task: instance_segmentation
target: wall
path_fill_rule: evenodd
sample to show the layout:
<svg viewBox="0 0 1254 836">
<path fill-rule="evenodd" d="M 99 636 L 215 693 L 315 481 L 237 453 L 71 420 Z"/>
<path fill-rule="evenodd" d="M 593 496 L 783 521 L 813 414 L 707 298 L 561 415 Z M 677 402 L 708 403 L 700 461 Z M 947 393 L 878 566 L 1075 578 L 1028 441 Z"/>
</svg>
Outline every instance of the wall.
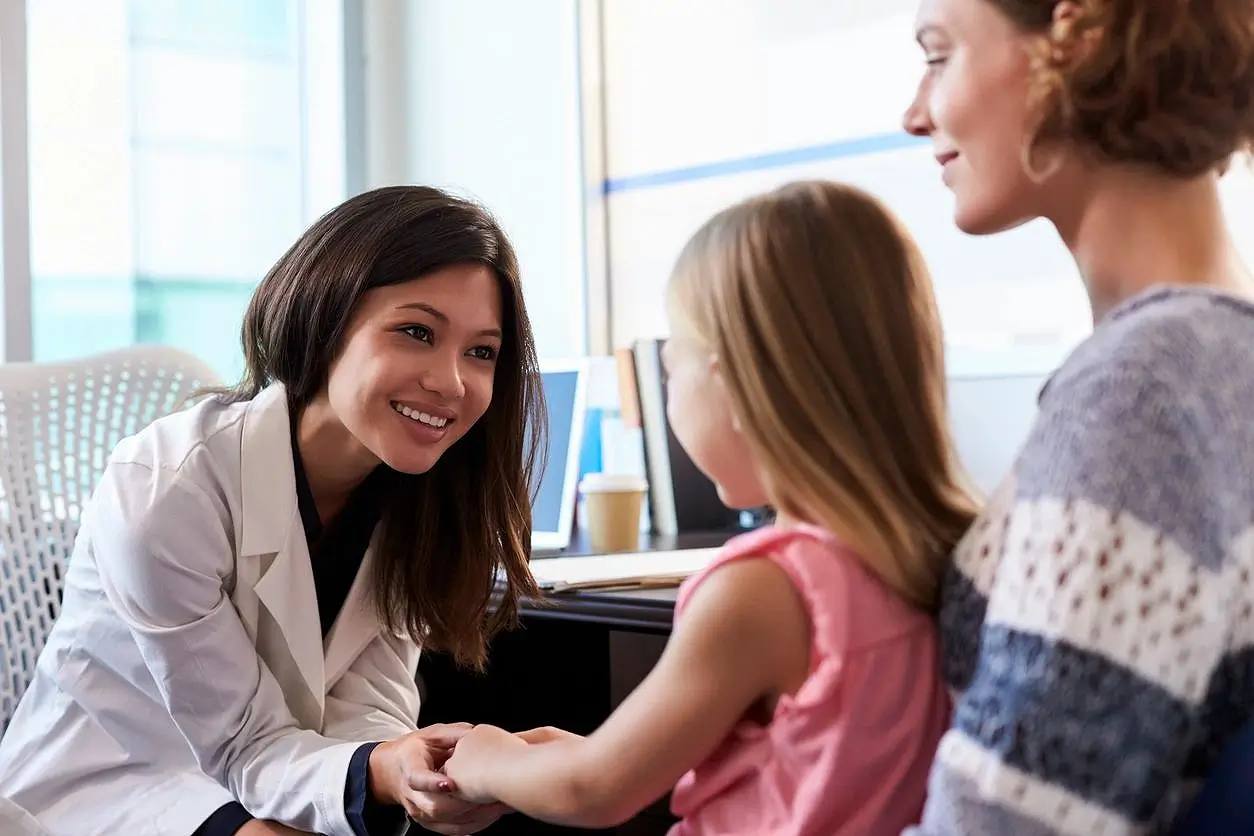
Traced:
<svg viewBox="0 0 1254 836">
<path fill-rule="evenodd" d="M 1069 256 L 1043 221 L 992 238 L 970 238 L 951 223 L 952 199 L 940 180 L 929 145 L 904 135 L 900 120 L 924 65 L 912 35 L 915 0 L 781 0 L 693 0 L 679 5 L 657 0 L 606 0 L 605 23 L 608 201 L 615 342 L 665 329 L 659 294 L 642 290 L 660 289 L 684 240 L 714 211 L 743 197 L 798 178 L 825 177 L 855 183 L 879 196 L 907 223 L 933 270 L 951 347 L 951 371 L 958 374 L 1000 374 L 1051 367 L 1089 328 L 1087 308 Z"/>
<path fill-rule="evenodd" d="M 929 144 L 904 135 L 900 122 L 925 66 L 914 36 L 915 0 L 603 0 L 603 16 L 608 230 L 613 343 L 666 332 L 661 290 L 683 242 L 710 214 L 744 197 L 799 178 L 827 177 L 860 185 L 884 200 L 915 236 L 932 271 L 945 324 L 954 431 L 964 460 L 986 489 L 1006 471 L 1034 416 L 1036 391 L 1046 375 L 1091 328 L 1090 313 L 1075 266 L 1051 227 L 1041 220 L 996 237 L 968 237 L 954 228 L 952 197 L 943 186 Z M 1254 177 L 1240 167 L 1224 183 L 1234 228 L 1246 227 L 1254 214 Z"/>
<path fill-rule="evenodd" d="M 528 305 L 542 359 L 583 355 L 586 346 L 577 0 L 421 0 L 365 0 L 367 149 L 367 179 L 370 186 L 407 182 L 434 185 L 477 198 L 496 214 L 519 253 Z"/>
</svg>

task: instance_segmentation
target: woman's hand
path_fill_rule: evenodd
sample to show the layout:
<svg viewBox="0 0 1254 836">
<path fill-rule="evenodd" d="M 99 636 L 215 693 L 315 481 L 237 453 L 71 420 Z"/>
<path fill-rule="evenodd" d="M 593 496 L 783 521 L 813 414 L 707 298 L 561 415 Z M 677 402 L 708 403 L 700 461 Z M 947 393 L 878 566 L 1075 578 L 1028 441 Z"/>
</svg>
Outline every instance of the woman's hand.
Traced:
<svg viewBox="0 0 1254 836">
<path fill-rule="evenodd" d="M 525 749 L 530 743 L 522 736 L 542 732 L 538 730 L 515 735 L 492 725 L 478 725 L 463 735 L 457 743 L 452 755 L 444 764 L 444 774 L 455 784 L 458 795 L 471 801 L 489 803 L 497 801 L 490 788 L 490 778 L 493 767 L 509 756 L 511 750 Z"/>
<path fill-rule="evenodd" d="M 372 794 L 380 803 L 401 805 L 411 819 L 426 829 L 451 836 L 466 836 L 486 827 L 507 811 L 497 805 L 482 805 L 460 797 L 452 780 L 439 772 L 453 748 L 472 729 L 468 723 L 430 726 L 378 746 L 372 751 L 369 762 L 369 786 Z"/>
</svg>

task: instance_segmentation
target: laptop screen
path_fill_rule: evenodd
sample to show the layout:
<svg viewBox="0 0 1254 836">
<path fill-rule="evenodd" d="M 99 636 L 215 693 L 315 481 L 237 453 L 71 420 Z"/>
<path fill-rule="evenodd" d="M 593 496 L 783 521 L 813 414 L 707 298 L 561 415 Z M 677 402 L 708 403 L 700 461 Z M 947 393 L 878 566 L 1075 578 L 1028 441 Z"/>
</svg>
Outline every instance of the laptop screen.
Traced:
<svg viewBox="0 0 1254 836">
<path fill-rule="evenodd" d="M 585 419 L 582 386 L 582 370 L 576 367 L 546 370 L 541 374 L 547 409 L 549 438 L 546 464 L 538 486 L 533 486 L 535 496 L 532 512 L 533 531 L 538 535 L 550 534 L 559 535 L 558 541 L 568 538 L 572 519 L 583 425 Z M 564 549 L 566 542 L 554 542 L 555 547 Z"/>
</svg>

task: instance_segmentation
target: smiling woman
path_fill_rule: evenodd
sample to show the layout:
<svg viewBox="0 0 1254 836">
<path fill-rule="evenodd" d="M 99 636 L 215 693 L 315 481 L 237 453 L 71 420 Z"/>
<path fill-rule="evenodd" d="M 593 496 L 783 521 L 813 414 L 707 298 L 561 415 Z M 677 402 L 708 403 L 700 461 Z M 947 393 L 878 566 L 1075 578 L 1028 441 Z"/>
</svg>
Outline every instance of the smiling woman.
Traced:
<svg viewBox="0 0 1254 836">
<path fill-rule="evenodd" d="M 308 479 L 321 519 L 334 519 L 357 487 L 381 462 L 396 473 L 397 490 L 389 493 L 381 518 L 375 584 L 385 622 L 469 663 L 482 664 L 487 642 L 482 626 L 497 565 L 504 567 L 516 586 L 531 584 L 526 566 L 530 536 L 528 479 L 538 439 L 525 451 L 523 425 L 543 418 L 537 363 L 513 248 L 485 210 L 433 189 L 394 187 L 359 196 L 321 219 L 280 260 L 262 282 L 244 318 L 246 379 L 227 399 L 248 401 L 273 382 L 286 386 Z M 514 616 L 516 595 L 491 617 L 498 626 Z M 426 425 L 403 415 L 428 415 Z"/>
<path fill-rule="evenodd" d="M 1248 475 L 1254 468 L 1254 387 L 1243 359 L 1254 353 L 1254 273 L 1245 262 L 1220 195 L 1220 173 L 1254 148 L 1254 0 L 920 0 L 916 29 L 927 65 L 905 116 L 906 129 L 931 141 L 963 231 L 988 234 L 1042 218 L 1051 225 L 1074 259 L 1091 307 L 1094 330 L 1050 377 L 1038 399 L 1035 421 L 1013 466 L 955 552 L 942 589 L 940 612 L 945 680 L 956 700 L 952 725 L 940 744 L 919 836 L 1081 833 L 1175 833 L 1204 781 L 1226 782 L 1222 754 L 1254 720 L 1254 526 L 1254 499 Z M 1250 832 L 1245 826 L 1222 825 L 1200 832 Z"/>
<path fill-rule="evenodd" d="M 394 186 L 357 196 L 319 219 L 267 273 L 250 303 L 242 328 L 247 372 L 241 384 L 156 423 L 117 447 L 85 517 L 69 567 L 63 613 L 0 748 L 0 795 L 18 803 L 54 833 L 101 834 L 140 829 L 162 836 L 219 836 L 301 832 L 353 836 L 395 833 L 407 815 L 440 832 L 475 833 L 502 812 L 456 799 L 438 770 L 464 727 L 415 728 L 419 700 L 414 676 L 420 646 L 449 652 L 465 665 L 482 666 L 491 633 L 516 619 L 519 598 L 537 591 L 529 569 L 531 471 L 544 441 L 544 415 L 535 351 L 512 247 L 486 210 L 431 188 Z M 507 581 L 500 607 L 488 607 L 498 571 Z"/>
</svg>

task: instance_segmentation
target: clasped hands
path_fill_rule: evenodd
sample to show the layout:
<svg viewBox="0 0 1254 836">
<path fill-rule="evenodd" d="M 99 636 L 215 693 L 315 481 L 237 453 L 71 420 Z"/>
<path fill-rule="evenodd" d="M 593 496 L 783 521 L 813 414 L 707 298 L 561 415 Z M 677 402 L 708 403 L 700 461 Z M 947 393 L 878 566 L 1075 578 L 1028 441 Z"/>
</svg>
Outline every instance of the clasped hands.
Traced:
<svg viewBox="0 0 1254 836">
<path fill-rule="evenodd" d="M 544 728 L 513 734 L 492 726 L 457 723 L 431 725 L 376 747 L 371 754 L 369 764 L 370 793 L 381 803 L 401 805 L 412 820 L 428 830 L 448 836 L 467 836 L 486 828 L 510 809 L 473 790 L 475 765 L 509 747 L 547 742 L 569 734 L 556 729 Z M 456 750 L 457 756 L 451 772 L 465 780 L 465 791 L 445 770 Z"/>
</svg>

